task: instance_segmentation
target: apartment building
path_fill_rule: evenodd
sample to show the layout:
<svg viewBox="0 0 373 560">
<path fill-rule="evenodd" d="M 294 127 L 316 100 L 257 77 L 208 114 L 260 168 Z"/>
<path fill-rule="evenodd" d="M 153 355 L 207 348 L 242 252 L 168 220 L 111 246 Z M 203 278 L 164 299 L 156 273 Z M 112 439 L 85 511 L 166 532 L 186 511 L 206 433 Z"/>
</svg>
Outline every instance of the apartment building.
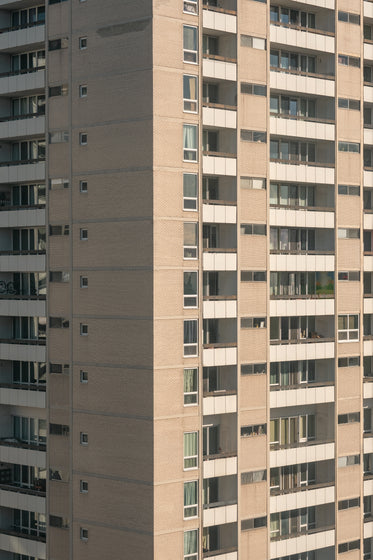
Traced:
<svg viewBox="0 0 373 560">
<path fill-rule="evenodd" d="M 373 2 L 363 0 L 115 0 L 0 0 L 0 560 L 204 560 L 368 560 L 373 558 Z"/>
</svg>

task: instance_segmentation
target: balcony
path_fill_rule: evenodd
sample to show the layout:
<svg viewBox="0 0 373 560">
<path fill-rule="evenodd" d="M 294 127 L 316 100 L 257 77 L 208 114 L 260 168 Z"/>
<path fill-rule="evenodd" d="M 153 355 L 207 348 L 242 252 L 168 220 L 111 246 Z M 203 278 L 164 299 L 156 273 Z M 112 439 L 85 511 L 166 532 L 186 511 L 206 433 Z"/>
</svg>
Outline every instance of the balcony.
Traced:
<svg viewBox="0 0 373 560">
<path fill-rule="evenodd" d="M 320 73 L 304 72 L 300 70 L 293 70 L 284 68 L 280 68 L 275 66 L 271 66 L 270 71 L 270 84 L 271 90 L 279 90 L 296 93 L 332 97 L 334 97 L 335 88 L 334 73 Z"/>
<path fill-rule="evenodd" d="M 271 21 L 270 30 L 270 36 L 271 44 L 280 44 L 292 47 L 307 49 L 330 53 L 334 53 L 335 47 L 334 32 L 330 30 L 318 29 L 287 23 L 277 22 Z"/>
<path fill-rule="evenodd" d="M 312 504 L 321 503 L 326 503 L 334 501 L 334 488 L 335 468 L 333 460 L 329 460 L 302 464 L 297 464 L 279 467 L 271 469 L 270 474 L 270 508 L 271 512 L 287 509 L 294 509 Z M 314 492 L 311 498 L 307 505 L 307 496 L 311 496 L 307 491 Z M 320 494 L 319 499 L 315 498 L 317 494 Z M 325 492 L 322 490 L 328 488 Z"/>
<path fill-rule="evenodd" d="M 335 528 L 326 527 L 310 531 L 298 537 L 286 540 L 279 540 L 270 543 L 270 558 L 275 559 L 279 557 L 292 555 L 295 551 L 300 554 L 312 550 L 321 550 L 321 556 L 316 558 L 326 558 L 330 559 L 334 558 L 335 552 Z"/>
<path fill-rule="evenodd" d="M 44 44 L 45 40 L 45 22 L 41 21 L 20 25 L 18 26 L 0 29 L 0 51 L 13 51 L 20 48 L 24 50 L 33 45 Z"/>
<path fill-rule="evenodd" d="M 228 204 L 223 202 L 210 200 L 207 204 L 205 202 L 203 205 L 202 214 L 203 218 L 202 218 L 205 223 L 222 223 L 237 224 L 237 209 L 236 202 Z"/>
<path fill-rule="evenodd" d="M 310 441 L 305 444 L 299 444 L 298 446 L 285 449 L 275 450 L 270 450 L 270 467 L 280 467 L 295 464 L 308 463 L 329 460 L 334 460 L 335 456 L 335 444 L 333 440 L 315 441 Z"/>
<path fill-rule="evenodd" d="M 274 135 L 296 137 L 327 141 L 335 141 L 335 125 L 333 119 L 325 119 L 314 117 L 305 117 L 297 115 L 296 116 L 281 114 L 271 113 L 270 120 L 270 133 Z"/>
<path fill-rule="evenodd" d="M 203 461 L 213 461 L 217 459 L 223 459 L 237 456 L 237 425 L 236 414 L 222 414 L 220 415 L 204 416 L 203 421 Z"/>
<path fill-rule="evenodd" d="M 207 558 L 210 560 L 237 560 L 237 523 L 231 523 L 229 524 L 225 524 L 208 527 L 204 527 L 203 531 L 202 542 L 203 558 Z"/>
<path fill-rule="evenodd" d="M 334 283 L 334 272 L 291 272 L 270 272 L 270 291 L 271 307 L 273 301 L 273 313 L 271 308 L 271 315 L 283 315 L 284 305 L 288 305 L 294 303 L 301 305 L 306 309 L 306 300 L 333 299 L 335 294 Z M 288 315 L 295 315 L 320 314 L 318 313 L 305 313 L 289 312 Z M 282 307 L 275 305 L 276 300 Z M 318 305 L 317 301 L 313 301 L 314 305 Z"/>
<path fill-rule="evenodd" d="M 323 342 L 330 342 L 334 341 L 334 315 L 328 316 L 294 316 L 270 317 L 270 345 L 305 344 Z"/>
<path fill-rule="evenodd" d="M 307 228 L 275 227 L 270 227 L 270 255 L 333 255 L 335 250 L 334 245 L 334 230 L 327 228 Z"/>
<path fill-rule="evenodd" d="M 45 67 L 38 67 L 15 72 L 9 72 L 0 74 L 0 95 L 21 94 L 26 94 L 35 91 L 44 91 L 45 87 Z"/>
</svg>

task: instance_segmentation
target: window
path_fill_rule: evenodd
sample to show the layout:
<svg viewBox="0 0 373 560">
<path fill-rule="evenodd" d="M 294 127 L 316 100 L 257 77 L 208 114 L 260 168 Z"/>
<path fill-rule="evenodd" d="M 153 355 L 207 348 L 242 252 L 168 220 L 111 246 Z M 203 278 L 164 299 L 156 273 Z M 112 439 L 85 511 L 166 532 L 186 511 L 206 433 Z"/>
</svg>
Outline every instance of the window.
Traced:
<svg viewBox="0 0 373 560">
<path fill-rule="evenodd" d="M 80 231 L 80 240 L 88 240 L 88 230 L 84 228 L 81 228 Z"/>
<path fill-rule="evenodd" d="M 309 142 L 303 142 L 289 141 L 285 139 L 279 140 L 270 140 L 270 159 L 275 160 L 287 161 L 316 162 L 316 144 Z"/>
<path fill-rule="evenodd" d="M 360 188 L 359 186 L 347 185 L 338 185 L 338 194 L 341 195 L 359 196 L 360 194 Z"/>
<path fill-rule="evenodd" d="M 242 141 L 265 143 L 267 141 L 267 137 L 266 132 L 255 131 L 247 130 L 242 130 L 241 128 L 240 136 Z"/>
<path fill-rule="evenodd" d="M 70 276 L 69 272 L 55 271 L 51 271 L 49 275 L 49 281 L 51 282 L 55 282 L 64 283 L 69 282 L 70 278 Z"/>
<path fill-rule="evenodd" d="M 360 23 L 360 16 L 357 14 L 347 13 L 349 12 L 338 11 L 338 20 L 344 22 L 348 22 L 350 23 L 359 25 Z"/>
<path fill-rule="evenodd" d="M 88 529 L 84 528 L 80 528 L 80 539 L 83 541 L 88 541 Z"/>
<path fill-rule="evenodd" d="M 59 225 L 55 225 L 55 226 L 50 225 L 49 228 L 49 234 L 50 236 L 54 236 L 69 235 L 69 225 L 65 225 L 63 226 Z"/>
<path fill-rule="evenodd" d="M 87 336 L 88 334 L 88 325 L 86 324 L 82 324 L 81 322 L 80 327 L 80 335 L 83 336 Z"/>
<path fill-rule="evenodd" d="M 87 37 L 80 37 L 79 40 L 79 49 L 82 50 L 87 49 Z"/>
<path fill-rule="evenodd" d="M 338 280 L 341 281 L 360 281 L 360 271 L 348 271 L 344 272 L 338 272 Z"/>
<path fill-rule="evenodd" d="M 185 75 L 183 77 L 183 108 L 184 112 L 198 113 L 198 80 L 197 76 Z"/>
<path fill-rule="evenodd" d="M 66 131 L 55 131 L 57 132 L 53 132 L 49 133 L 49 142 L 50 144 L 61 143 L 65 143 L 69 141 L 69 133 Z"/>
<path fill-rule="evenodd" d="M 52 190 L 57 190 L 63 188 L 69 188 L 69 181 L 68 179 L 58 178 L 56 179 L 50 179 L 49 182 L 49 189 Z"/>
<path fill-rule="evenodd" d="M 316 56 L 309 56 L 292 52 L 285 51 L 279 50 L 270 50 L 270 66 L 273 68 L 278 68 L 284 71 L 290 72 L 294 71 L 304 73 L 310 73 L 312 74 L 316 72 Z"/>
<path fill-rule="evenodd" d="M 266 189 L 266 179 L 262 178 L 241 177 L 240 180 L 240 187 L 243 189 Z"/>
<path fill-rule="evenodd" d="M 338 424 L 355 423 L 360 422 L 360 413 L 358 412 L 354 412 L 356 413 L 340 414 L 338 416 Z"/>
<path fill-rule="evenodd" d="M 266 319 L 265 317 L 257 318 L 251 318 L 253 317 L 246 318 L 242 317 L 241 320 L 240 325 L 241 323 L 241 328 L 247 328 L 245 329 L 252 328 L 266 328 Z"/>
<path fill-rule="evenodd" d="M 198 402 L 198 368 L 184 368 L 184 406 L 192 405 L 196 405 Z"/>
<path fill-rule="evenodd" d="M 256 471 L 241 473 L 241 484 L 247 484 L 259 482 L 267 480 L 267 471 L 265 470 L 258 470 L 260 471 Z"/>
<path fill-rule="evenodd" d="M 82 98 L 87 97 L 88 91 L 87 85 L 80 85 L 79 88 L 79 97 Z"/>
<path fill-rule="evenodd" d="M 58 50 L 62 48 L 62 40 L 60 39 L 55 39 L 53 40 L 49 40 L 48 45 L 48 50 L 51 51 Z"/>
<path fill-rule="evenodd" d="M 86 276 L 80 276 L 80 287 L 83 288 L 88 288 L 88 277 Z"/>
<path fill-rule="evenodd" d="M 197 64 L 198 60 L 198 28 L 193 26 L 189 26 L 183 25 L 183 58 L 184 62 L 189 63 Z"/>
<path fill-rule="evenodd" d="M 184 560 L 198 560 L 198 529 L 193 530 L 184 532 Z"/>
<path fill-rule="evenodd" d="M 68 529 L 69 527 L 69 521 L 67 518 L 63 518 L 59 516 L 51 515 L 49 517 L 49 525 L 52 527 Z"/>
<path fill-rule="evenodd" d="M 307 414 L 298 416 L 275 418 L 270 421 L 270 444 L 275 447 L 279 445 L 282 447 L 289 445 L 296 445 L 299 443 L 315 440 L 316 434 L 316 419 L 314 414 Z"/>
<path fill-rule="evenodd" d="M 338 510 L 343 510 L 360 506 L 360 498 L 358 497 L 356 498 L 344 500 L 340 500 L 338 503 Z"/>
<path fill-rule="evenodd" d="M 80 370 L 80 383 L 86 384 L 87 382 L 88 384 L 88 372 L 86 371 Z"/>
<path fill-rule="evenodd" d="M 49 373 L 52 374 L 69 374 L 70 369 L 69 364 L 64 364 L 50 363 L 49 366 Z"/>
<path fill-rule="evenodd" d="M 47 428 L 46 421 L 41 419 L 24 417 L 20 416 L 13 416 L 13 437 L 25 443 L 36 445 L 45 445 L 46 441 L 47 432 Z"/>
<path fill-rule="evenodd" d="M 241 367 L 241 375 L 262 374 L 266 374 L 267 368 L 266 363 L 258 363 L 254 364 L 242 364 Z"/>
<path fill-rule="evenodd" d="M 83 480 L 80 480 L 80 493 L 88 493 L 88 482 Z"/>
<path fill-rule="evenodd" d="M 338 142 L 338 150 L 344 152 L 360 153 L 360 144 L 358 143 L 352 143 L 342 142 Z"/>
<path fill-rule="evenodd" d="M 87 145 L 88 141 L 88 137 L 87 133 L 83 132 L 79 133 L 79 141 L 80 145 L 84 146 Z"/>
<path fill-rule="evenodd" d="M 68 436 L 69 434 L 69 426 L 65 425 L 50 423 L 49 426 L 49 433 L 52 435 L 57 435 Z"/>
<path fill-rule="evenodd" d="M 352 110 L 360 110 L 360 100 L 349 99 L 343 98 L 338 98 L 338 107 L 340 108 L 344 108 Z"/>
<path fill-rule="evenodd" d="M 354 67 L 360 68 L 360 58 L 343 55 L 339 54 L 338 57 L 338 63 L 344 65 L 348 65 Z"/>
<path fill-rule="evenodd" d="M 192 272 L 184 272 L 184 308 L 190 307 L 194 308 L 198 308 L 198 274 L 197 270 Z"/>
<path fill-rule="evenodd" d="M 80 432 L 80 444 L 83 445 L 88 445 L 88 433 Z"/>
<path fill-rule="evenodd" d="M 184 357 L 194 357 L 198 355 L 198 320 L 184 320 Z"/>
<path fill-rule="evenodd" d="M 198 13 L 198 1 L 196 0 L 184 0 L 183 3 L 183 11 L 186 13 L 197 15 Z"/>
<path fill-rule="evenodd" d="M 88 191 L 88 182 L 83 180 L 84 181 L 80 181 L 80 192 L 83 193 L 87 193 Z"/>
<path fill-rule="evenodd" d="M 360 549 L 360 540 L 354 540 L 356 541 L 352 541 L 345 543 L 339 544 L 338 547 L 338 553 L 342 553 L 347 552 L 351 550 L 358 549 Z"/>
<path fill-rule="evenodd" d="M 241 529 L 242 531 L 247 530 L 264 527 L 268 526 L 267 525 L 267 517 L 258 517 L 258 518 L 243 520 L 241 522 Z"/>
<path fill-rule="evenodd" d="M 67 85 L 61 85 L 59 86 L 55 86 L 49 87 L 49 97 L 53 97 L 58 96 L 67 95 L 68 89 Z"/>
<path fill-rule="evenodd" d="M 184 482 L 184 518 L 198 517 L 198 481 L 193 481 L 189 482 Z"/>
<path fill-rule="evenodd" d="M 69 328 L 69 320 L 59 317 L 49 317 L 49 328 Z"/>
<path fill-rule="evenodd" d="M 264 271 L 241 271 L 241 282 L 265 282 L 266 280 L 266 272 Z"/>
<path fill-rule="evenodd" d="M 266 48 L 266 39 L 245 35 L 241 35 L 240 39 L 241 45 L 241 46 L 245 47 L 256 48 L 254 49 L 265 50 Z"/>
<path fill-rule="evenodd" d="M 184 259 L 198 259 L 198 222 L 185 222 L 184 225 Z"/>
<path fill-rule="evenodd" d="M 338 315 L 338 341 L 355 341 L 359 340 L 359 315 Z"/>
<path fill-rule="evenodd" d="M 338 238 L 341 239 L 359 239 L 360 237 L 360 231 L 359 229 L 349 228 L 339 228 L 338 231 Z"/>
<path fill-rule="evenodd" d="M 338 358 L 338 367 L 355 367 L 360 366 L 360 358 L 361 357 L 358 356 L 354 357 L 348 357 Z"/>
<path fill-rule="evenodd" d="M 198 142 L 198 125 L 184 124 L 183 127 L 183 157 L 184 161 L 193 162 L 198 162 L 198 154 L 197 150 Z"/>
<path fill-rule="evenodd" d="M 194 173 L 183 173 L 183 210 L 188 211 L 194 211 L 198 209 L 198 175 Z"/>
<path fill-rule="evenodd" d="M 241 93 L 244 94 L 263 96 L 267 96 L 267 87 L 264 85 L 241 82 Z"/>
<path fill-rule="evenodd" d="M 250 437 L 255 436 L 266 435 L 267 431 L 267 425 L 265 424 L 261 424 L 259 425 L 245 426 L 241 426 L 241 437 Z"/>
<path fill-rule="evenodd" d="M 350 466 L 360 464 L 360 455 L 350 455 L 352 456 L 347 456 L 339 457 L 338 460 L 338 467 L 341 468 L 348 466 Z"/>
<path fill-rule="evenodd" d="M 198 468 L 198 432 L 188 432 L 184 434 L 184 470 L 186 470 Z"/>
<path fill-rule="evenodd" d="M 264 224 L 241 224 L 240 229 L 240 233 L 246 235 L 266 235 L 266 225 Z"/>
</svg>

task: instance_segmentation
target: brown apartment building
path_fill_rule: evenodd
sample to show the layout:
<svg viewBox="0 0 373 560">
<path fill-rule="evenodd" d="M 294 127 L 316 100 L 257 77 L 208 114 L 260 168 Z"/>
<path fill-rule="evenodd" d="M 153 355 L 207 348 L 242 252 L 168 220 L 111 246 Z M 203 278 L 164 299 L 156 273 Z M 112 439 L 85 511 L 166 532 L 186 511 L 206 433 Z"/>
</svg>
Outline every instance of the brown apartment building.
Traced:
<svg viewBox="0 0 373 560">
<path fill-rule="evenodd" d="M 362 0 L 134 0 L 0 0 L 0 560 L 373 560 L 373 2 Z"/>
</svg>

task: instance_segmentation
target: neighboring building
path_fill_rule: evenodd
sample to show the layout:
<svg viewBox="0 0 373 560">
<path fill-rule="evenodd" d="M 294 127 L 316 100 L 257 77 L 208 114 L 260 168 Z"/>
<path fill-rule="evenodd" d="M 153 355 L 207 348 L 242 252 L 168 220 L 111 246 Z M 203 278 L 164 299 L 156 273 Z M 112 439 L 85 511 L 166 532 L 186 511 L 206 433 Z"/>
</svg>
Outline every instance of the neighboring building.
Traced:
<svg viewBox="0 0 373 560">
<path fill-rule="evenodd" d="M 0 560 L 337 560 L 373 560 L 373 11 L 372 1 L 294 0 L 205 0 L 115 0 L 0 0 Z"/>
</svg>

